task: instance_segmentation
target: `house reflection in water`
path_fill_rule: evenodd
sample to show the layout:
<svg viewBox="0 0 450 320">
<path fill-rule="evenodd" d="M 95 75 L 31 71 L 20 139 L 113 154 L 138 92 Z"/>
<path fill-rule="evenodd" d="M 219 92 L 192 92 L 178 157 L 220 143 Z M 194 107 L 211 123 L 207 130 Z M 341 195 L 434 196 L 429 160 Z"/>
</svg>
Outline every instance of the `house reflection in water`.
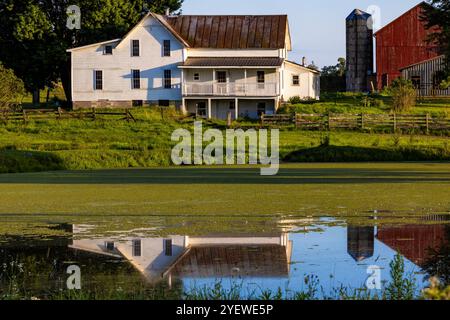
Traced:
<svg viewBox="0 0 450 320">
<path fill-rule="evenodd" d="M 248 277 L 288 277 L 292 248 L 292 241 L 288 241 L 288 233 L 273 234 L 242 235 L 236 236 L 222 235 L 202 237 L 180 236 L 172 236 L 165 238 L 121 238 L 117 240 L 108 238 L 96 239 L 75 239 L 69 247 L 75 250 L 80 250 L 118 258 L 125 258 L 152 283 L 165 278 L 171 283 L 172 276 L 177 278 L 190 277 L 227 277 L 231 276 Z M 83 229 L 75 225 L 73 228 L 74 238 L 81 238 Z"/>
<path fill-rule="evenodd" d="M 355 226 L 349 225 L 347 228 L 347 252 L 355 261 L 360 262 L 364 260 L 373 256 L 374 252 L 374 247 L 375 229 L 373 226 L 369 227 L 365 226 Z"/>
</svg>

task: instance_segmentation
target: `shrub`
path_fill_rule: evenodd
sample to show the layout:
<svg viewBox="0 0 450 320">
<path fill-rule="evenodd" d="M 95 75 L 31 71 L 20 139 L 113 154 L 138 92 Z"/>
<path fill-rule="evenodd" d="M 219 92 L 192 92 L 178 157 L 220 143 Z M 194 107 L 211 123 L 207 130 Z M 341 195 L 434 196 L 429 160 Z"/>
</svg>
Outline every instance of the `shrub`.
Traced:
<svg viewBox="0 0 450 320">
<path fill-rule="evenodd" d="M 293 96 L 288 100 L 289 104 L 312 104 L 318 102 L 315 98 L 311 97 L 308 97 L 302 98 L 299 96 Z"/>
<path fill-rule="evenodd" d="M 6 109 L 11 103 L 15 102 L 26 93 L 25 92 L 23 81 L 17 78 L 12 70 L 5 68 L 0 62 L 0 110 Z"/>
<path fill-rule="evenodd" d="M 411 81 L 399 78 L 394 80 L 389 90 L 392 96 L 393 102 L 392 107 L 393 111 L 398 112 L 408 111 L 411 108 L 415 106 L 416 100 L 416 90 L 413 85 Z"/>
<path fill-rule="evenodd" d="M 298 96 L 294 96 L 292 97 L 287 101 L 291 104 L 298 104 L 302 102 L 302 99 Z"/>
</svg>

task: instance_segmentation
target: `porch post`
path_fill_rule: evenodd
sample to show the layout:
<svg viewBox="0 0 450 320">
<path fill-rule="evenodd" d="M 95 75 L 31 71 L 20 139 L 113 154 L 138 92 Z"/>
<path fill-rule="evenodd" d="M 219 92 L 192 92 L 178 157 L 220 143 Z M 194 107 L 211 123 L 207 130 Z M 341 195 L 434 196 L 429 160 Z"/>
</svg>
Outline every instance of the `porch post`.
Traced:
<svg viewBox="0 0 450 320">
<path fill-rule="evenodd" d="M 213 74 L 212 75 L 212 93 L 214 96 L 215 91 L 216 75 L 216 70 L 214 69 L 212 69 Z"/>
<path fill-rule="evenodd" d="M 186 100 L 183 96 L 182 100 L 181 109 L 181 113 L 184 115 L 188 114 L 187 113 Z"/>
<path fill-rule="evenodd" d="M 247 90 L 248 92 L 247 87 L 247 69 L 244 69 L 244 95 L 247 96 Z"/>
<path fill-rule="evenodd" d="M 184 69 L 181 69 L 181 83 L 182 95 L 185 95 L 186 93 L 185 87 L 184 74 Z M 183 103 L 184 105 L 184 102 Z"/>
<path fill-rule="evenodd" d="M 210 97 L 208 100 L 208 119 L 211 119 L 212 117 L 212 100 Z"/>
<path fill-rule="evenodd" d="M 239 99 L 237 98 L 235 98 L 235 120 L 237 120 L 239 116 Z"/>
</svg>

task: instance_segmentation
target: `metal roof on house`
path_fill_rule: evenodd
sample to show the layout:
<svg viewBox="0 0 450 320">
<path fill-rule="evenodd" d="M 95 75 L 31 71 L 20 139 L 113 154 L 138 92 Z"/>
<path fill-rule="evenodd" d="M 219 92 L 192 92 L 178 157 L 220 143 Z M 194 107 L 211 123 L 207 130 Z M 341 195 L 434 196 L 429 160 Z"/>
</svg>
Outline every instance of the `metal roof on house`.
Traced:
<svg viewBox="0 0 450 320">
<path fill-rule="evenodd" d="M 222 16 L 213 16 L 181 15 L 179 16 L 164 16 L 163 19 L 166 20 L 173 30 L 193 48 L 236 49 L 280 49 L 286 47 L 286 42 L 288 42 L 288 49 L 290 49 L 290 41 L 286 40 L 287 35 L 289 38 L 289 31 L 287 15 L 231 16 L 224 15 Z"/>
<path fill-rule="evenodd" d="M 283 63 L 284 59 L 276 57 L 188 57 L 184 64 L 180 66 L 181 68 L 194 67 L 280 67 Z"/>
<path fill-rule="evenodd" d="M 290 258 L 287 253 L 286 247 L 278 245 L 259 245 L 255 246 L 237 245 L 229 245 L 227 246 L 202 246 L 190 248 L 192 249 L 175 264 L 171 274 L 177 277 L 218 277 L 241 276 L 259 276 L 263 277 L 284 276 L 288 276 L 289 272 Z"/>
</svg>

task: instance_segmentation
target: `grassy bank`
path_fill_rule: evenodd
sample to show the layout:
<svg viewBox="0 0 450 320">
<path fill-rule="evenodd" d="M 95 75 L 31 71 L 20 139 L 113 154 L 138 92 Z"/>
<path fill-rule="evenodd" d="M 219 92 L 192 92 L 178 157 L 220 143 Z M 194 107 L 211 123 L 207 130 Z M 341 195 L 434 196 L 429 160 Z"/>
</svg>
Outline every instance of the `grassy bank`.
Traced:
<svg viewBox="0 0 450 320">
<path fill-rule="evenodd" d="M 293 112 L 310 114 L 315 113 L 325 114 L 330 112 L 333 113 L 343 113 L 358 114 L 362 113 L 369 114 L 380 114 L 392 112 L 392 97 L 385 95 L 374 95 L 368 98 L 366 95 L 355 93 L 322 93 L 320 101 L 315 103 L 310 102 L 295 104 L 286 107 L 282 112 Z M 404 113 L 417 114 L 428 114 L 432 116 L 450 116 L 450 98 L 426 98 L 418 99 L 415 107 Z"/>
<path fill-rule="evenodd" d="M 68 170 L 141 167 L 168 166 L 172 163 L 170 157 L 172 147 L 175 143 L 171 141 L 171 135 L 174 130 L 180 128 L 193 129 L 193 118 L 182 119 L 172 111 L 167 111 L 162 115 L 160 111 L 153 109 L 137 109 L 132 112 L 138 121 L 128 122 L 117 119 L 80 120 L 74 119 L 31 121 L 25 124 L 21 122 L 10 122 L 0 125 L 0 173 L 11 172 L 22 172 L 64 169 Z M 301 131 L 285 129 L 280 132 L 280 154 L 283 161 L 322 161 L 443 161 L 450 160 L 450 139 L 446 137 L 418 135 L 381 134 L 353 132 L 333 132 L 329 133 Z M 220 121 L 206 123 L 204 127 L 225 129 L 225 123 Z M 254 123 L 237 123 L 236 126 L 258 126 Z M 323 148 L 325 137 L 327 146 Z"/>
<path fill-rule="evenodd" d="M 417 289 L 416 281 L 413 274 L 406 273 L 404 267 L 404 259 L 398 254 L 390 263 L 390 271 L 391 280 L 377 290 L 369 290 L 362 284 L 360 288 L 347 287 L 342 285 L 325 293 L 316 275 L 305 276 L 302 291 L 293 292 L 280 288 L 274 291 L 261 288 L 250 292 L 236 279 L 228 286 L 224 286 L 222 282 L 218 280 L 213 286 L 196 286 L 186 289 L 180 281 L 175 279 L 174 288 L 170 288 L 162 281 L 153 285 L 138 281 L 136 277 L 129 276 L 130 280 L 126 281 L 123 276 L 108 277 L 108 281 L 97 282 L 93 279 L 96 284 L 95 288 L 76 290 L 69 290 L 64 287 L 65 283 L 59 279 L 53 279 L 51 273 L 45 277 L 36 277 L 36 266 L 31 268 L 33 272 L 30 271 L 27 263 L 20 263 L 13 261 L 3 266 L 4 272 L 0 278 L 0 300 L 138 300 L 230 300 L 234 301 L 243 300 L 420 300 L 424 299 L 437 300 L 448 300 L 449 288 L 445 289 L 435 280 L 431 281 L 431 286 L 422 292 Z M 45 278 L 54 280 L 53 290 L 45 290 L 27 287 L 29 283 L 40 283 Z M 101 274 L 104 280 L 106 278 L 105 274 Z"/>
</svg>

